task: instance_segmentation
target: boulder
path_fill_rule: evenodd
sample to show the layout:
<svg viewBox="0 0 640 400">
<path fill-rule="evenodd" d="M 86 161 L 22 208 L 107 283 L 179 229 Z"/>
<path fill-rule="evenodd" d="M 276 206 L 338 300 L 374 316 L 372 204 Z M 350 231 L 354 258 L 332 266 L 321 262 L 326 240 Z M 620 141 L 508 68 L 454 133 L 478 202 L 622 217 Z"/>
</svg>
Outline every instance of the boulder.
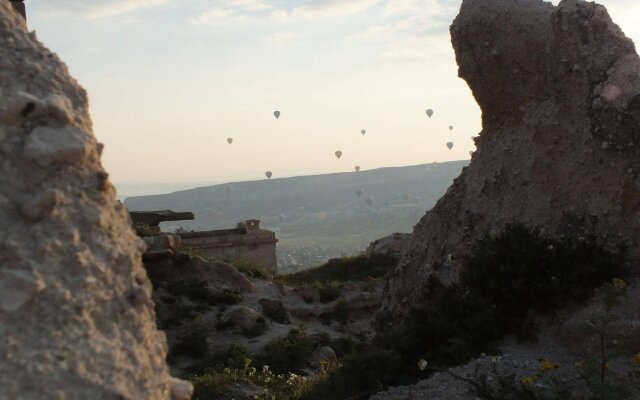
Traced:
<svg viewBox="0 0 640 400">
<path fill-rule="evenodd" d="M 259 300 L 259 301 L 263 314 L 272 320 L 278 323 L 285 324 L 289 324 L 289 314 L 287 310 L 283 305 L 282 301 L 264 298 L 263 298 Z"/>
<path fill-rule="evenodd" d="M 336 364 L 338 360 L 335 352 L 333 348 L 329 346 L 322 346 L 314 352 L 309 360 L 309 365 L 315 369 L 322 369 L 327 365 Z"/>
<path fill-rule="evenodd" d="M 188 400 L 192 384 L 171 378 L 166 362 L 167 348 L 166 337 L 156 328 L 151 284 L 140 261 L 145 246 L 132 229 L 126 209 L 116 201 L 115 192 L 100 161 L 102 147 L 93 135 L 86 93 L 70 75 L 65 64 L 37 40 L 35 33 L 27 31 L 24 18 L 13 10 L 11 1 L 0 1 L 0 335 L 0 399 L 161 399 Z"/>
<path fill-rule="evenodd" d="M 551 238 L 589 233 L 612 244 L 626 244 L 630 258 L 637 266 L 640 256 L 640 61 L 632 43 L 612 21 L 604 7 L 592 2 L 565 0 L 555 6 L 543 0 L 464 0 L 450 31 L 461 77 L 466 80 L 483 113 L 482 130 L 475 140 L 477 147 L 471 162 L 439 201 L 418 223 L 397 267 L 390 278 L 379 320 L 385 326 L 404 316 L 411 308 L 427 302 L 432 291 L 429 283 L 433 278 L 447 284 L 456 280 L 464 259 L 470 252 L 475 241 L 486 234 L 499 232 L 507 224 L 515 222 L 542 227 Z"/>
<path fill-rule="evenodd" d="M 367 247 L 366 252 L 367 255 L 380 255 L 397 256 L 401 255 L 411 236 L 410 234 L 394 233 L 394 234 L 384 237 L 373 242 Z"/>
<path fill-rule="evenodd" d="M 238 306 L 229 311 L 228 316 L 229 321 L 234 329 L 239 332 L 244 333 L 252 332 L 256 330 L 260 324 L 264 324 L 263 319 L 261 322 L 261 316 L 259 312 L 252 308 L 244 306 Z"/>
<path fill-rule="evenodd" d="M 306 286 L 293 289 L 293 293 L 300 297 L 307 303 L 320 303 L 320 293 L 318 287 Z"/>
</svg>

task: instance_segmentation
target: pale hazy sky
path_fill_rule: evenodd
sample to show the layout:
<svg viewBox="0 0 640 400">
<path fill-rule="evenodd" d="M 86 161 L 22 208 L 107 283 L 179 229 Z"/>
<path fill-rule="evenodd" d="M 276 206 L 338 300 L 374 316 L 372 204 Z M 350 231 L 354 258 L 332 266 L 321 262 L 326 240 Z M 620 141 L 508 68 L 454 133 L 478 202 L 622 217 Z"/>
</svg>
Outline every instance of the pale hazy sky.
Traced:
<svg viewBox="0 0 640 400">
<path fill-rule="evenodd" d="M 356 164 L 364 169 L 466 159 L 474 147 L 470 138 L 480 131 L 480 112 L 465 82 L 459 78 L 447 28 L 459 10 L 460 0 L 26 0 L 29 26 L 47 46 L 60 55 L 89 94 L 95 134 L 106 146 L 102 161 L 115 183 L 217 182 L 264 178 L 264 171 L 273 170 L 274 177 L 353 170 Z M 616 21 L 637 44 L 640 37 L 640 3 L 636 0 L 602 0 Z M 277 121 L 272 114 L 277 108 L 283 114 Z M 430 120 L 425 113 L 427 107 L 435 111 Z M 450 152 L 445 146 L 449 140 L 456 144 Z M 344 153 L 339 161 L 333 154 L 337 149 Z M 225 142 L 228 137 L 235 139 L 231 146 Z"/>
</svg>

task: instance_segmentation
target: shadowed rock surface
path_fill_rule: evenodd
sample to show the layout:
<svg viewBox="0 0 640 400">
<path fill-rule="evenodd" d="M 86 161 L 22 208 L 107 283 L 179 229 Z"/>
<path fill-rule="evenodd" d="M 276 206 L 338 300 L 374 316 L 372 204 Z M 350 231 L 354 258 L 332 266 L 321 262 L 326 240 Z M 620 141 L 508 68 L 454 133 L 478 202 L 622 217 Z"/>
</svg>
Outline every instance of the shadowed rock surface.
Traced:
<svg viewBox="0 0 640 400">
<path fill-rule="evenodd" d="M 461 77 L 467 81 L 483 113 L 483 126 L 472 161 L 433 209 L 428 212 L 415 227 L 411 241 L 387 287 L 380 321 L 401 318 L 410 308 L 428 301 L 430 290 L 427 283 L 432 276 L 445 283 L 455 280 L 463 259 L 470 251 L 474 242 L 488 232 L 498 232 L 506 223 L 517 222 L 542 226 L 550 236 L 594 234 L 599 237 L 628 244 L 632 261 L 640 257 L 640 62 L 633 44 L 612 21 L 603 6 L 576 0 L 566 0 L 555 6 L 541 0 L 465 0 L 450 30 Z"/>
<path fill-rule="evenodd" d="M 116 202 L 114 190 L 100 162 L 101 145 L 93 137 L 86 92 L 70 77 L 66 66 L 27 31 L 22 17 L 13 10 L 10 1 L 0 1 L 0 338 L 0 399 L 189 399 L 192 389 L 191 384 L 171 378 L 165 361 L 167 350 L 165 335 L 156 329 L 150 283 L 140 261 L 144 245 L 132 230 L 126 209 Z"/>
</svg>

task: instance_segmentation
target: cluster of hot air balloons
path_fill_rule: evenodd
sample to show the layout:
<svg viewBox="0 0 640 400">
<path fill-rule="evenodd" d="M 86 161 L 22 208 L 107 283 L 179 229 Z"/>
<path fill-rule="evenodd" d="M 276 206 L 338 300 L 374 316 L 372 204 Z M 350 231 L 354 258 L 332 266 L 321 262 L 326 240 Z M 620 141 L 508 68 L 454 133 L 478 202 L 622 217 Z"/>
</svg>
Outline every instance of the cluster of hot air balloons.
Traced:
<svg viewBox="0 0 640 400">
<path fill-rule="evenodd" d="M 337 159 L 341 159 L 343 152 L 340 150 L 338 150 L 333 153 Z M 433 109 L 429 108 L 426 110 L 426 114 L 430 119 L 434 114 Z M 274 117 L 278 120 L 281 115 L 281 113 L 278 109 L 273 112 Z M 446 147 L 450 150 L 454 147 L 454 143 L 450 141 L 446 143 Z M 272 171 L 266 171 L 265 175 L 269 180 L 273 175 Z M 227 143 L 232 146 L 234 139 L 231 137 L 227 138 Z M 360 172 L 361 168 L 358 164 L 354 168 L 355 172 Z M 360 132 L 363 136 L 367 133 L 366 129 L 362 129 Z M 454 131 L 454 126 L 449 124 L 449 131 Z M 371 201 L 367 201 L 367 203 L 374 201 L 372 199 Z M 361 196 L 361 190 L 358 196 Z M 471 155 L 474 152 L 470 152 Z M 369 200 L 369 198 L 366 199 Z"/>
</svg>

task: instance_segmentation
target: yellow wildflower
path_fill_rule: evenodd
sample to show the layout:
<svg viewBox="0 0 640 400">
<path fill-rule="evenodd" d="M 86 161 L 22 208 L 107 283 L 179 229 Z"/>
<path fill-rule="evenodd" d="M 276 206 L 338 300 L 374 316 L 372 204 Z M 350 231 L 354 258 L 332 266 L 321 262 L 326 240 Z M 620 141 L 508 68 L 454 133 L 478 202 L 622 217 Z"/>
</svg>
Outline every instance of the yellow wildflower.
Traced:
<svg viewBox="0 0 640 400">
<path fill-rule="evenodd" d="M 535 376 L 527 376 L 522 378 L 522 382 L 524 385 L 528 385 L 531 384 L 536 381 L 537 377 Z"/>
<path fill-rule="evenodd" d="M 639 352 L 635 354 L 634 358 L 634 362 L 639 365 L 640 365 L 640 352 Z"/>
<path fill-rule="evenodd" d="M 554 369 L 559 368 L 559 365 L 554 363 L 550 361 L 545 359 L 541 359 L 540 362 L 540 369 L 543 371 L 548 371 Z"/>
</svg>

